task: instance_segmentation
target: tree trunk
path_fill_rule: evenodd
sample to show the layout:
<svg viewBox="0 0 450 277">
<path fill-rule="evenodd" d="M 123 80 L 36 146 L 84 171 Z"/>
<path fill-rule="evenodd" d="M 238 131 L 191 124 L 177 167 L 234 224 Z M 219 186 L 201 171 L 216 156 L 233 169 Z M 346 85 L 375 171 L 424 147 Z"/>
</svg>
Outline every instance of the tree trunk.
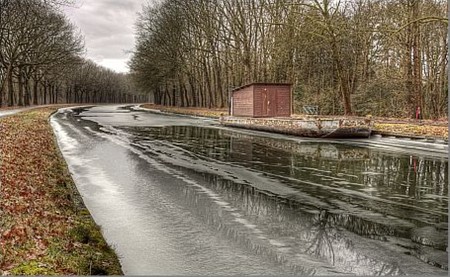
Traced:
<svg viewBox="0 0 450 277">
<path fill-rule="evenodd" d="M 30 92 L 30 85 L 29 80 L 27 77 L 25 80 L 25 95 L 24 102 L 25 106 L 29 106 L 30 104 L 31 93 Z"/>
<path fill-rule="evenodd" d="M 47 81 L 45 81 L 43 87 L 43 103 L 44 105 L 47 104 L 47 98 L 48 86 Z"/>
<path fill-rule="evenodd" d="M 8 104 L 10 107 L 14 106 L 14 96 L 13 79 L 13 70 L 11 69 L 8 73 L 7 79 L 8 85 L 8 94 L 9 92 Z"/>
<path fill-rule="evenodd" d="M 35 79 L 33 85 L 33 103 L 34 105 L 38 105 L 38 81 L 39 80 Z"/>
<path fill-rule="evenodd" d="M 24 96 L 23 83 L 23 71 L 21 67 L 19 67 L 18 70 L 17 78 L 18 82 L 18 106 L 22 106 L 24 105 L 23 100 Z"/>
<path fill-rule="evenodd" d="M 412 72 L 413 78 L 413 89 L 412 94 L 414 101 L 414 109 L 420 109 L 421 113 L 423 113 L 422 96 L 422 70 L 421 59 L 420 30 L 420 26 L 419 22 L 414 22 L 412 27 L 413 31 L 412 51 L 413 57 L 413 74 Z M 419 18 L 419 12 L 420 0 L 415 0 L 413 4 L 412 19 L 416 19 Z"/>
</svg>

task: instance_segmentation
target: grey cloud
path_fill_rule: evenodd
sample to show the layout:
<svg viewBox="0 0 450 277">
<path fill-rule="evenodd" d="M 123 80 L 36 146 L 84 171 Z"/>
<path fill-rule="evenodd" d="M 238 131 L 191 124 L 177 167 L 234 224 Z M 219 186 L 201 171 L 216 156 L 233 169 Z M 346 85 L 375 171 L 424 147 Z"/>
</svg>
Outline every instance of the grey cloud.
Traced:
<svg viewBox="0 0 450 277">
<path fill-rule="evenodd" d="M 133 41 L 133 35 L 122 35 L 120 36 L 104 37 L 96 39 L 86 43 L 88 48 L 92 49 L 89 54 L 93 56 L 97 56 L 97 57 L 101 56 L 108 59 L 116 59 L 125 58 L 129 55 L 126 53 L 132 50 L 132 45 L 129 44 L 128 41 Z"/>
<path fill-rule="evenodd" d="M 145 0 L 86 0 L 77 2 L 78 8 L 67 8 L 66 12 L 73 23 L 78 26 L 85 38 L 88 57 L 100 63 L 105 59 L 128 59 L 130 55 L 125 52 L 132 50 L 134 46 L 134 24 L 141 7 Z"/>
</svg>

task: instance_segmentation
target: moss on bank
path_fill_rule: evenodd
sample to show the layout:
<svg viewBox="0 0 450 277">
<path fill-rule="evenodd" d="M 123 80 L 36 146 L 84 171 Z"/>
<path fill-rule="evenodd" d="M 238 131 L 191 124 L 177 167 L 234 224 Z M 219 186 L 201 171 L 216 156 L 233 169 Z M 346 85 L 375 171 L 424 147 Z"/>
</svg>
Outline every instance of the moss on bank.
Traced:
<svg viewBox="0 0 450 277">
<path fill-rule="evenodd" d="M 89 212 L 84 206 L 68 170 L 67 166 L 59 151 L 48 118 L 57 108 L 41 108 L 0 119 L 0 193 L 1 197 L 0 222 L 0 275 L 122 275 L 120 263 L 115 253 L 103 238 L 100 228 L 94 222 Z"/>
</svg>

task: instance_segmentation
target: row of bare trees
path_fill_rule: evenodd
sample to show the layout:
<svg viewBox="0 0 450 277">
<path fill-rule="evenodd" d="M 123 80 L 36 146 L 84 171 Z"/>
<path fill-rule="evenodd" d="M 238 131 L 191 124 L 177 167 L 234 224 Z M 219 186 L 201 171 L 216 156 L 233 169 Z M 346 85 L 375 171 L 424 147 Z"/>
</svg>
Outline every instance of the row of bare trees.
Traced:
<svg viewBox="0 0 450 277">
<path fill-rule="evenodd" d="M 69 5 L 71 0 L 0 0 L 0 106 L 19 106 L 60 103 L 127 102 L 140 100 L 134 93 L 130 78 L 122 74 L 118 74 L 94 64 L 90 61 L 83 58 L 84 50 L 83 38 L 64 15 L 61 10 L 62 5 Z"/>
<path fill-rule="evenodd" d="M 423 116 L 433 118 L 446 117 L 448 96 L 447 59 L 447 1 L 443 0 L 230 0 L 159 0 L 145 5 L 136 24 L 138 38 L 134 55 L 130 63 L 133 77 L 138 87 L 152 94 L 156 103 L 167 105 L 186 106 L 223 107 L 227 105 L 230 89 L 252 82 L 288 82 L 293 84 L 294 97 L 297 111 L 304 105 L 319 105 L 322 114 L 348 114 L 411 117 L 420 106 Z"/>
</svg>

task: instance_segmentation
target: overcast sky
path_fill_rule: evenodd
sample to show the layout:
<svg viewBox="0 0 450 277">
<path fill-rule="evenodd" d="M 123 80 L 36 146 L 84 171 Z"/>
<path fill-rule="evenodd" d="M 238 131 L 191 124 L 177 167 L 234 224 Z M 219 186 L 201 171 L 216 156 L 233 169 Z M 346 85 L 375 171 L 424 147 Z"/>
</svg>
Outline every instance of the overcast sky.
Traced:
<svg viewBox="0 0 450 277">
<path fill-rule="evenodd" d="M 142 4 L 147 0 L 77 0 L 76 8 L 65 8 L 65 11 L 70 20 L 77 26 L 85 38 L 85 45 L 87 49 L 87 57 L 99 64 L 112 69 L 117 72 L 128 72 L 128 68 L 126 64 L 130 57 L 130 54 L 125 52 L 133 50 L 134 44 L 134 24 L 137 17 L 137 12 L 141 11 Z"/>
</svg>

